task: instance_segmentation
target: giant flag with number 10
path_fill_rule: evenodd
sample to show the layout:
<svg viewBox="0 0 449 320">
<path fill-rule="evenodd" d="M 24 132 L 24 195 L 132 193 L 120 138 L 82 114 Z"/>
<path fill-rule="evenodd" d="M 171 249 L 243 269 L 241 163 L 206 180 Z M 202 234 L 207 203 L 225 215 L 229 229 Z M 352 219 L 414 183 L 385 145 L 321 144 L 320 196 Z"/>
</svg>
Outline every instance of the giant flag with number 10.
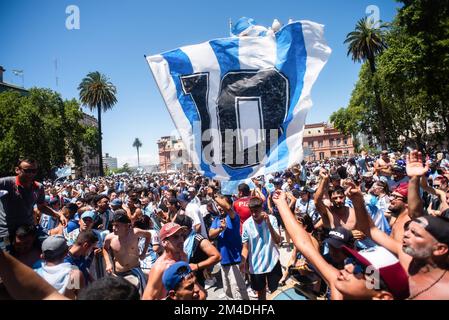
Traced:
<svg viewBox="0 0 449 320">
<path fill-rule="evenodd" d="M 296 21 L 286 25 L 277 32 L 255 37 L 245 36 L 212 40 L 201 44 L 183 47 L 157 55 L 146 57 L 157 84 L 177 129 L 187 149 L 189 158 L 204 175 L 220 180 L 241 180 L 285 169 L 301 161 L 303 157 L 302 139 L 306 116 L 312 104 L 310 95 L 312 86 L 327 61 L 331 51 L 323 38 L 323 26 L 309 21 Z"/>
</svg>

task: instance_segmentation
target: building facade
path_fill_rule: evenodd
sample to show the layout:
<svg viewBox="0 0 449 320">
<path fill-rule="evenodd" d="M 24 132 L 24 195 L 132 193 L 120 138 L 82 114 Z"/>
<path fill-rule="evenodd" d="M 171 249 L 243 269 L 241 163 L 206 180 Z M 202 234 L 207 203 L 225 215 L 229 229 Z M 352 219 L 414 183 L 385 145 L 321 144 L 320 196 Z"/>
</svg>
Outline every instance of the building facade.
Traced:
<svg viewBox="0 0 449 320">
<path fill-rule="evenodd" d="M 317 123 L 305 125 L 303 138 L 304 160 L 309 161 L 321 160 L 346 156 L 350 156 L 354 154 L 354 147 L 352 138 L 341 133 L 331 125 L 326 123 Z"/>
<path fill-rule="evenodd" d="M 177 138 L 173 136 L 165 136 L 160 138 L 157 142 L 158 146 L 159 164 L 159 171 L 163 172 L 167 172 L 169 170 L 189 170 L 193 168 L 193 165 L 188 156 L 187 151 L 184 144 L 181 139 Z"/>
<path fill-rule="evenodd" d="M 95 177 L 100 174 L 99 165 L 99 158 L 98 153 L 94 150 L 89 150 L 87 147 L 83 146 L 83 152 L 84 156 L 82 166 L 76 172 L 76 176 L 86 177 Z M 83 117 L 81 120 L 81 124 L 85 126 L 92 126 L 98 128 L 98 122 L 96 118 L 90 115 L 83 113 Z"/>
</svg>

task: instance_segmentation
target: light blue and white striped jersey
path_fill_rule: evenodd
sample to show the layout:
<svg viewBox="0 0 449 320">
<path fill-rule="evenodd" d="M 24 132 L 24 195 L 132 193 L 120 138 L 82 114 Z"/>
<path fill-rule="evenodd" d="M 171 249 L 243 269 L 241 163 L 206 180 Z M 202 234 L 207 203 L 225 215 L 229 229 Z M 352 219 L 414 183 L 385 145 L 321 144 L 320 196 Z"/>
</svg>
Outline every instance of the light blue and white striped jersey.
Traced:
<svg viewBox="0 0 449 320">
<path fill-rule="evenodd" d="M 248 256 L 249 270 L 251 274 L 264 274 L 272 271 L 278 262 L 280 257 L 279 250 L 272 237 L 268 226 L 264 220 L 260 225 L 255 222 L 251 216 L 243 225 L 242 238 L 243 243 L 248 243 L 249 252 Z M 278 226 L 276 218 L 272 215 L 269 215 L 270 222 L 274 230 L 278 230 Z"/>
<path fill-rule="evenodd" d="M 159 245 L 160 243 L 158 232 L 154 230 L 149 230 L 151 234 L 151 243 L 148 247 L 148 249 L 145 258 L 142 260 L 140 260 L 140 265 L 142 269 L 151 269 L 154 264 L 158 258 L 159 257 L 157 253 L 153 250 L 153 246 L 155 245 Z M 145 243 L 145 238 L 140 238 L 139 241 L 139 252 L 142 253 Z"/>
</svg>

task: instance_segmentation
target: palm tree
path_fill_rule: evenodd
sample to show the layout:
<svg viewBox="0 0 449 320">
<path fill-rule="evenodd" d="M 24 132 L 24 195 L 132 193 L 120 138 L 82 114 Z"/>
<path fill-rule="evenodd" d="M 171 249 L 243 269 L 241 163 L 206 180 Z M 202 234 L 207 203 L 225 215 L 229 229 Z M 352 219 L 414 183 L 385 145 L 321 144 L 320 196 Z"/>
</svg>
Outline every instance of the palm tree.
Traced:
<svg viewBox="0 0 449 320">
<path fill-rule="evenodd" d="M 376 27 L 379 21 L 368 20 L 366 16 L 358 21 L 354 31 L 348 34 L 344 43 L 349 45 L 347 55 L 352 55 L 352 60 L 356 62 L 364 62 L 368 60 L 372 77 L 376 72 L 376 65 L 375 61 L 376 57 L 382 53 L 387 47 L 385 40 L 385 34 L 382 29 L 386 27 L 385 23 Z M 376 81 L 374 81 L 374 91 L 377 111 L 379 116 L 379 135 L 381 145 L 384 150 L 387 147 L 385 131 L 385 125 L 384 112 L 378 88 Z"/>
<path fill-rule="evenodd" d="M 92 111 L 97 109 L 98 117 L 98 146 L 99 164 L 100 176 L 104 175 L 102 152 L 102 132 L 101 113 L 113 108 L 117 101 L 116 96 L 116 88 L 105 75 L 97 72 L 91 72 L 83 79 L 78 88 L 80 95 L 80 100 L 82 104 L 88 107 Z"/>
<path fill-rule="evenodd" d="M 135 139 L 132 146 L 136 148 L 137 149 L 138 163 L 138 169 L 140 166 L 140 160 L 139 149 L 142 145 L 141 140 L 140 142 L 139 138 L 135 138 Z"/>
</svg>

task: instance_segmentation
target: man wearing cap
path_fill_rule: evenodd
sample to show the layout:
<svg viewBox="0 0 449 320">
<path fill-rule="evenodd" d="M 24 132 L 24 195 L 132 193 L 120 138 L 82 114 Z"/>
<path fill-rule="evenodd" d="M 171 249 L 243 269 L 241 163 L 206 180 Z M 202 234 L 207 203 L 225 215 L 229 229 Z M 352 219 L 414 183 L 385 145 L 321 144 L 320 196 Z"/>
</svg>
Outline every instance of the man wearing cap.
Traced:
<svg viewBox="0 0 449 320">
<path fill-rule="evenodd" d="M 194 273 L 191 269 L 188 263 L 183 261 L 179 261 L 167 268 L 163 274 L 162 281 L 165 288 L 168 294 L 167 296 L 167 300 L 200 300 L 200 297 L 203 301 L 206 297 L 204 294 L 200 294 L 201 289 L 196 282 L 196 278 Z"/>
<path fill-rule="evenodd" d="M 63 236 L 50 236 L 42 242 L 42 260 L 43 258 L 42 266 L 34 270 L 61 294 L 69 298 L 73 299 L 76 297 L 77 291 L 84 286 L 84 279 L 83 275 L 77 267 L 72 265 L 69 263 L 64 261 L 69 249 Z"/>
<path fill-rule="evenodd" d="M 140 261 L 145 258 L 148 247 L 151 243 L 151 234 L 148 230 L 144 230 L 132 227 L 131 221 L 125 211 L 121 209 L 115 212 L 113 219 L 113 233 L 107 235 L 104 242 L 103 249 L 103 257 L 105 261 L 106 269 L 107 273 L 123 277 L 137 287 L 142 296 L 146 283 L 145 276 L 140 267 Z M 139 252 L 139 238 L 145 238 L 145 244 L 142 252 Z"/>
<path fill-rule="evenodd" d="M 307 215 L 311 218 L 315 229 L 322 227 L 322 221 L 320 216 L 316 209 L 314 202 L 311 198 L 311 190 L 303 186 L 299 192 L 299 197 L 296 201 L 294 208 L 295 215 L 302 216 Z"/>
<path fill-rule="evenodd" d="M 205 238 L 207 239 L 208 237 L 206 226 L 204 220 L 202 213 L 201 215 L 200 207 L 197 203 L 193 202 L 188 202 L 188 201 L 185 196 L 181 194 L 178 198 L 182 208 L 185 210 L 185 214 L 190 217 L 193 221 L 192 227 L 195 232 L 200 234 Z"/>
<path fill-rule="evenodd" d="M 328 261 L 336 268 L 340 270 L 344 269 L 346 256 L 341 250 L 343 246 L 354 247 L 354 238 L 352 232 L 342 227 L 337 227 L 337 228 L 330 230 L 328 236 L 328 237 L 323 241 L 329 245 L 329 252 L 328 257 L 329 257 Z"/>
<path fill-rule="evenodd" d="M 170 266 L 176 262 L 181 261 L 187 261 L 187 257 L 184 251 L 184 228 L 177 224 L 172 222 L 169 222 L 162 227 L 159 235 L 161 244 L 164 248 L 164 252 L 156 261 L 149 274 L 147 285 L 142 298 L 145 300 L 160 300 L 166 298 L 168 294 L 163 285 L 162 278 L 165 271 Z"/>
<path fill-rule="evenodd" d="M 407 173 L 410 178 L 408 193 L 408 206 L 411 219 L 406 223 L 404 235 L 400 241 L 392 239 L 376 228 L 363 212 L 357 213 L 357 218 L 360 222 L 361 230 L 370 235 L 373 240 L 387 249 L 398 257 L 401 265 L 408 271 L 411 295 L 408 299 L 449 299 L 449 293 L 447 289 L 449 285 L 448 261 L 449 257 L 449 221 L 443 217 L 422 216 L 424 212 L 421 198 L 419 194 L 419 178 L 424 176 L 428 172 L 428 167 L 424 166 L 421 159 L 421 153 L 413 150 L 407 157 Z"/>
<path fill-rule="evenodd" d="M 395 164 L 392 168 L 392 179 L 389 180 L 388 183 L 389 190 L 391 191 L 398 187 L 401 184 L 409 182 L 409 178 L 407 175 L 405 167 Z"/>
</svg>

